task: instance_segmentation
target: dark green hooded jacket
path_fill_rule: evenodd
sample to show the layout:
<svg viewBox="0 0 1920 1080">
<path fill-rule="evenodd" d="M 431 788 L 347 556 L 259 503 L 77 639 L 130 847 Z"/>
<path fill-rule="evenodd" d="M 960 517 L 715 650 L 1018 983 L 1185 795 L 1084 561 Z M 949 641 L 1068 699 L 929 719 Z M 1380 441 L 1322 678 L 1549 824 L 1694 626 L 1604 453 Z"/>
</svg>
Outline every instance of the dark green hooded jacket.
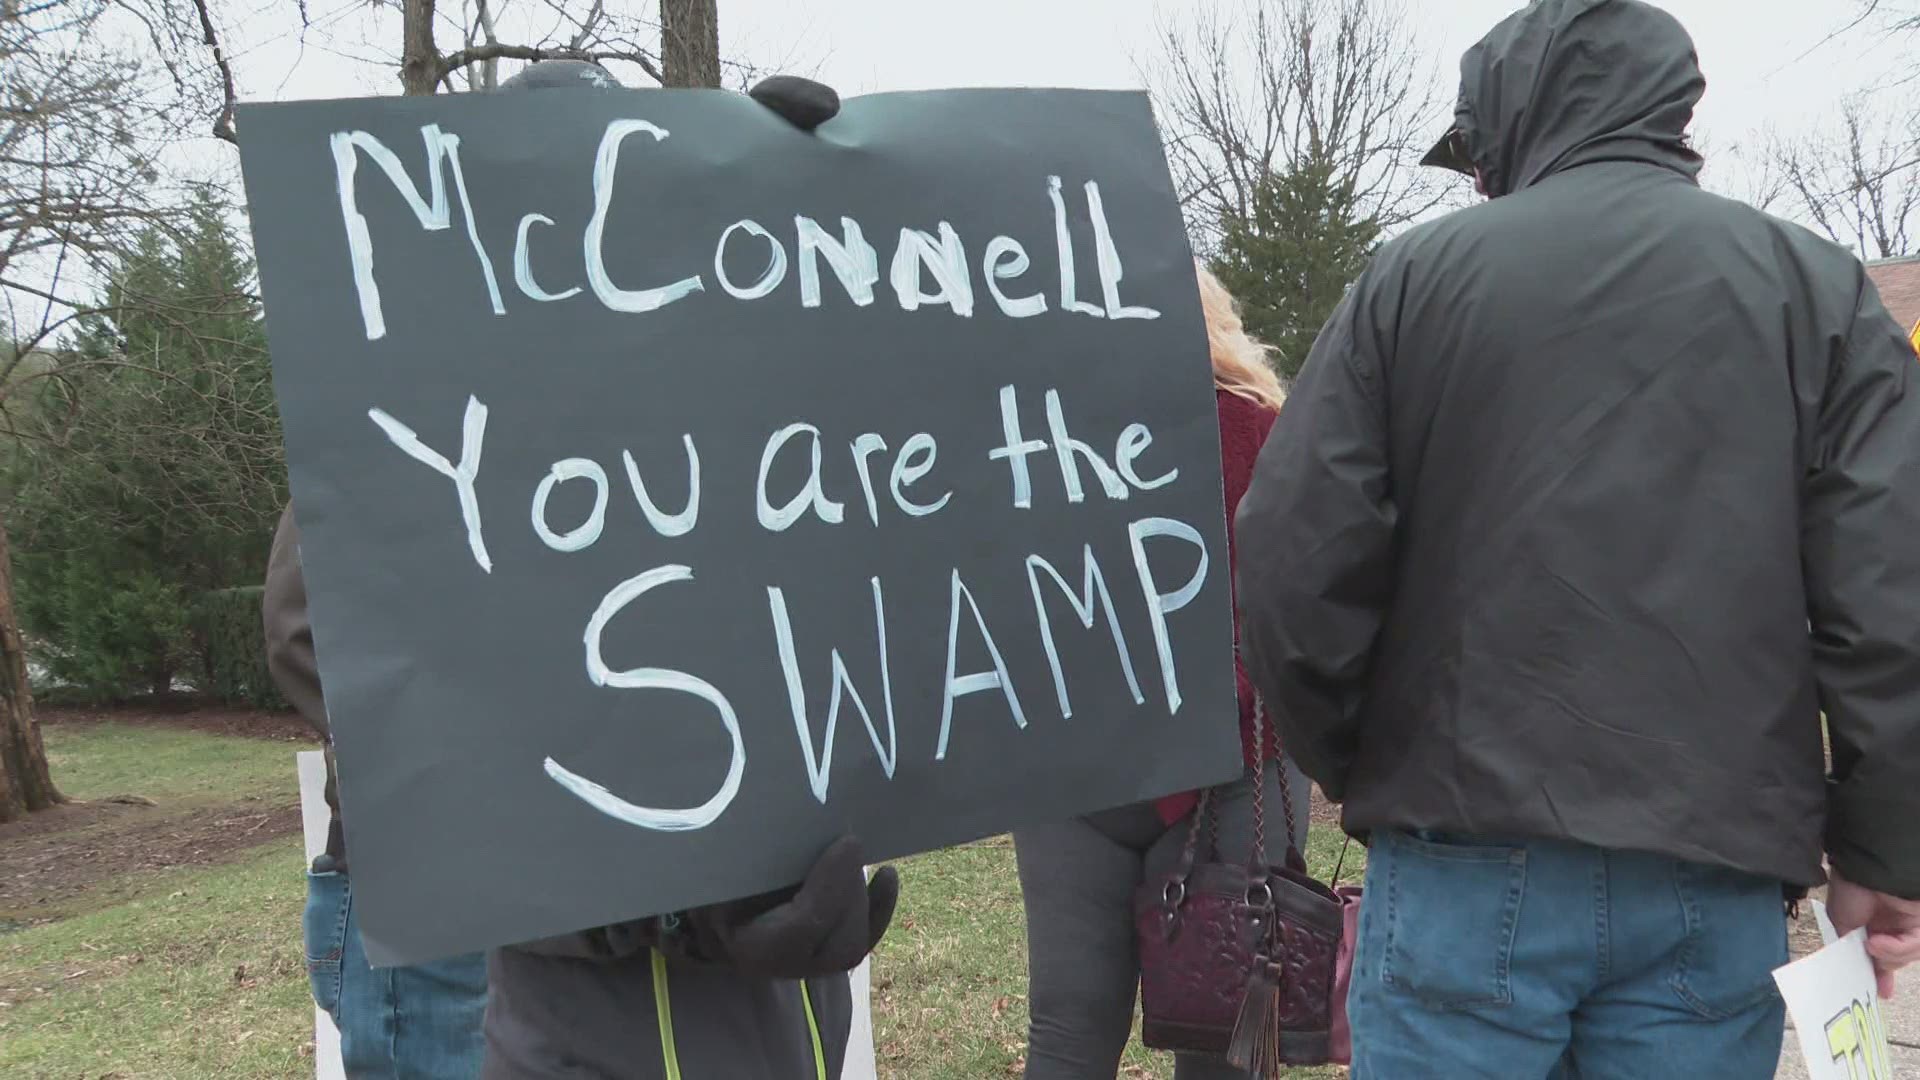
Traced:
<svg viewBox="0 0 1920 1080">
<path fill-rule="evenodd" d="M 1914 356 L 1853 254 L 1697 184 L 1701 161 L 1683 135 L 1705 86 L 1689 36 L 1670 15 L 1636 0 L 1540 0 L 1503 22 L 1464 56 L 1455 147 L 1482 175 L 1491 201 L 1409 231 L 1384 247 L 1325 327 L 1264 450 L 1238 516 L 1238 583 L 1247 669 L 1274 709 L 1284 745 L 1344 808 L 1349 831 L 1394 827 L 1558 839 L 1662 854 L 1807 885 L 1820 880 L 1823 850 L 1846 877 L 1875 889 L 1920 898 L 1920 384 Z M 1822 712 L 1832 737 L 1832 776 L 1822 764 Z"/>
</svg>

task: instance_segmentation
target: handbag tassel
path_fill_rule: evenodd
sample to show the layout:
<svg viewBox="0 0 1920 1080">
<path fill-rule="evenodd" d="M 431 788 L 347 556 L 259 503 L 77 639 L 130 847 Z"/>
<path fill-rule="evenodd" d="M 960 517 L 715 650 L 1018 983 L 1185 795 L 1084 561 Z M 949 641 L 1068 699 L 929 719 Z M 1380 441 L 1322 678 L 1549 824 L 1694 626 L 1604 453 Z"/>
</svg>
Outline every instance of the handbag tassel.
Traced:
<svg viewBox="0 0 1920 1080">
<path fill-rule="evenodd" d="M 1263 1080 L 1278 1078 L 1280 1067 L 1280 999 L 1281 966 L 1264 955 L 1259 958 L 1251 977 L 1227 1048 L 1227 1059 L 1230 1065 Z"/>
</svg>

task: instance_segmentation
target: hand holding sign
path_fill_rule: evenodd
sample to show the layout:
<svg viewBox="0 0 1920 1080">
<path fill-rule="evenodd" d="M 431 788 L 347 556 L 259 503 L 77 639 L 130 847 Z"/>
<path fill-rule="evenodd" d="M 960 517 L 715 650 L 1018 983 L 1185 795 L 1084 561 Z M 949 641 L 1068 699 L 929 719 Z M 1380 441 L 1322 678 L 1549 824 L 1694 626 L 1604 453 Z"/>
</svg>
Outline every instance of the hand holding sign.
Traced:
<svg viewBox="0 0 1920 1080">
<path fill-rule="evenodd" d="M 841 100 L 833 89 L 815 81 L 791 75 L 775 75 L 757 82 L 749 91 L 749 96 L 802 130 L 811 131 L 838 114 Z"/>
<path fill-rule="evenodd" d="M 1844 936 L 1864 927 L 1866 931 L 1865 948 L 1874 965 L 1879 996 L 1890 1001 L 1895 993 L 1896 971 L 1920 961 L 1920 901 L 1905 899 L 1874 891 L 1846 880 L 1835 870 L 1831 875 L 1828 911 L 1838 935 Z"/>
<path fill-rule="evenodd" d="M 852 970 L 876 947 L 891 922 L 899 891 L 897 870 L 890 866 L 879 867 L 870 882 L 865 876 L 861 844 L 849 836 L 829 845 L 800 885 L 760 896 L 697 909 L 686 914 L 691 950 L 697 959 L 726 964 L 740 972 L 778 979 L 799 979 Z"/>
</svg>

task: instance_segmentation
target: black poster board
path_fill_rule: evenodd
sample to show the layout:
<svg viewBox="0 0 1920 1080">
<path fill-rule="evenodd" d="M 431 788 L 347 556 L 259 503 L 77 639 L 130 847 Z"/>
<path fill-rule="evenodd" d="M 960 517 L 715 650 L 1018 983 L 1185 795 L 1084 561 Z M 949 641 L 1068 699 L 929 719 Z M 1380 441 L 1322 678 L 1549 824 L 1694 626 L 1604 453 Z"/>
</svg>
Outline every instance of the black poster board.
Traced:
<svg viewBox="0 0 1920 1080">
<path fill-rule="evenodd" d="M 241 149 L 365 948 L 377 964 L 411 962 L 731 898 L 796 881 L 831 837 L 853 830 L 876 860 L 1224 780 L 1239 768 L 1216 409 L 1190 253 L 1145 95 L 1078 91 L 955 91 L 864 96 L 811 136 L 737 94 L 588 90 L 279 104 L 244 108 Z"/>
</svg>

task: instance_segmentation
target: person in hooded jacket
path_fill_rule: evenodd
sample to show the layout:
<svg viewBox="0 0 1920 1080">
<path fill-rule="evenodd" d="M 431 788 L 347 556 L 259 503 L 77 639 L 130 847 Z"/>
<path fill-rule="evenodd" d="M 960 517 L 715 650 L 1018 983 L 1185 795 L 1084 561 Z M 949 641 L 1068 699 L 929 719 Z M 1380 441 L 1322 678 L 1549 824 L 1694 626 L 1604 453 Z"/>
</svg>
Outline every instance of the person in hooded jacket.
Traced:
<svg viewBox="0 0 1920 1080">
<path fill-rule="evenodd" d="M 798 885 L 747 899 L 524 943 L 453 961 L 380 970 L 369 968 L 355 927 L 331 753 L 327 797 L 332 813 L 328 847 L 311 872 L 306 931 L 316 999 L 337 1016 L 348 1076 L 506 1080 L 680 1080 L 681 1076 L 757 1080 L 840 1076 L 853 1015 L 849 974 L 877 944 L 890 922 L 899 891 L 896 870 L 881 866 L 868 881 L 858 841 L 847 837 L 829 846 Z M 329 732 L 308 616 L 297 525 L 288 506 L 276 532 L 263 603 L 269 665 L 282 690 L 324 737 Z M 805 132 L 838 112 L 838 94 L 813 81 L 775 75 L 752 88 L 751 97 Z M 619 88 L 605 68 L 584 61 L 553 60 L 533 64 L 501 86 L 502 91 L 571 87 Z M 339 1004 L 342 983 L 383 990 L 363 1029 Z"/>
<path fill-rule="evenodd" d="M 1535 0 L 1464 54 L 1455 124 L 1427 161 L 1473 175 L 1490 201 L 1411 230 L 1384 246 L 1326 324 L 1265 446 L 1237 516 L 1242 650 L 1289 749 L 1371 846 L 1349 1002 L 1355 1077 L 1772 1077 L 1782 1042 L 1783 1009 L 1770 973 L 1787 958 L 1784 900 L 1829 876 L 1831 913 L 1842 932 L 1863 925 L 1887 995 L 1898 967 L 1920 958 L 1920 478 L 1920 367 L 1854 255 L 1800 228 L 1702 190 L 1686 131 L 1705 86 L 1690 37 L 1672 16 L 1640 0 Z"/>
</svg>

